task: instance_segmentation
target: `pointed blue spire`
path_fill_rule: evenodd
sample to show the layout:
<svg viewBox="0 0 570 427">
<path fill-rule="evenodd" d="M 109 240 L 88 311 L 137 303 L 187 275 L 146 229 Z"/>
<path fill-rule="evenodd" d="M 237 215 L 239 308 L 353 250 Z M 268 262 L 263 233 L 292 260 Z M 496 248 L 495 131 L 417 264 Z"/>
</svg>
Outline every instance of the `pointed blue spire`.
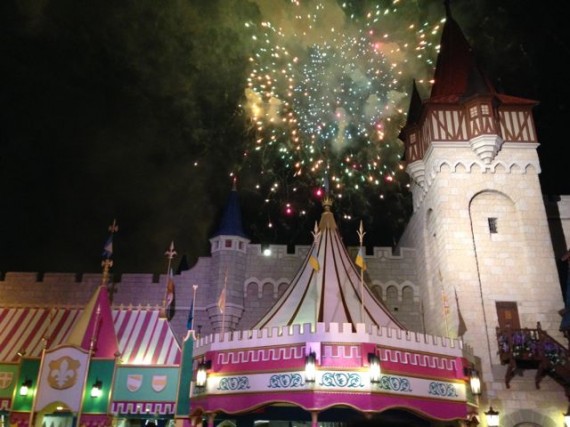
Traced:
<svg viewBox="0 0 570 427">
<path fill-rule="evenodd" d="M 236 187 L 236 181 L 234 178 L 233 186 L 225 206 L 223 215 L 221 221 L 220 226 L 213 236 L 214 237 L 222 235 L 237 236 L 247 238 L 247 237 L 243 229 L 242 223 L 241 208 L 240 208 L 238 195 Z"/>
</svg>

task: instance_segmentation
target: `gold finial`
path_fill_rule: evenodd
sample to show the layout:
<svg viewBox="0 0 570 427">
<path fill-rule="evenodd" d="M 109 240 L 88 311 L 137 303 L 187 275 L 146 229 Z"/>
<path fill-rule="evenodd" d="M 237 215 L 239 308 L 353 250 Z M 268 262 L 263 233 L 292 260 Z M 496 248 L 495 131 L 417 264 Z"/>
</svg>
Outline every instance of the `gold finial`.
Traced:
<svg viewBox="0 0 570 427">
<path fill-rule="evenodd" d="M 361 219 L 360 224 L 357 233 L 359 237 L 360 246 L 364 245 L 363 244 L 363 239 L 366 232 L 364 231 L 363 224 L 362 220 Z"/>
<path fill-rule="evenodd" d="M 322 204 L 325 211 L 330 211 L 331 207 L 333 203 L 333 200 L 331 196 L 326 195 L 323 199 Z"/>
<path fill-rule="evenodd" d="M 320 233 L 318 225 L 316 221 L 315 220 L 314 231 L 312 232 L 314 243 L 316 243 L 320 235 Z"/>
<path fill-rule="evenodd" d="M 169 260 L 168 268 L 170 269 L 171 260 L 177 255 L 177 251 L 176 253 L 174 246 L 174 242 L 172 241 L 169 248 L 165 253 Z"/>
</svg>

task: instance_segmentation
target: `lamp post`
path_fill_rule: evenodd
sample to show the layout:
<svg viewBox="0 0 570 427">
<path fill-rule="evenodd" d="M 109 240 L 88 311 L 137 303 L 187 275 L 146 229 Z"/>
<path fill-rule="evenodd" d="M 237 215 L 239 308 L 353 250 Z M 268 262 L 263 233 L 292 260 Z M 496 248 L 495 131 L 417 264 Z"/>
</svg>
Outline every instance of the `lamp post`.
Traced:
<svg viewBox="0 0 570 427">
<path fill-rule="evenodd" d="M 91 392 L 90 394 L 92 398 L 97 398 L 101 396 L 102 394 L 102 381 L 98 379 L 97 379 L 92 386 Z"/>
<path fill-rule="evenodd" d="M 468 374 L 469 378 L 469 384 L 473 395 L 477 396 L 481 395 L 481 383 L 478 371 L 473 368 L 469 370 Z"/>
<path fill-rule="evenodd" d="M 20 396 L 27 396 L 30 389 L 31 389 L 32 385 L 32 380 L 28 379 L 26 379 L 22 384 L 19 391 Z"/>
<path fill-rule="evenodd" d="M 308 382 L 314 382 L 316 378 L 316 355 L 314 352 L 310 352 L 306 357 L 305 362 L 305 381 Z"/>
<path fill-rule="evenodd" d="M 373 353 L 369 353 L 368 356 L 369 367 L 370 381 L 372 383 L 376 383 L 380 382 L 381 370 L 380 365 L 380 361 L 379 357 L 375 354 Z"/>
<path fill-rule="evenodd" d="M 499 427 L 499 412 L 495 410 L 494 410 L 492 406 L 490 406 L 489 410 L 485 413 L 487 424 L 488 427 Z"/>
<path fill-rule="evenodd" d="M 209 368 L 210 370 L 211 365 L 211 361 L 205 361 L 201 363 L 198 366 L 196 377 L 196 386 L 199 387 L 205 387 L 207 379 L 207 372 Z"/>
</svg>

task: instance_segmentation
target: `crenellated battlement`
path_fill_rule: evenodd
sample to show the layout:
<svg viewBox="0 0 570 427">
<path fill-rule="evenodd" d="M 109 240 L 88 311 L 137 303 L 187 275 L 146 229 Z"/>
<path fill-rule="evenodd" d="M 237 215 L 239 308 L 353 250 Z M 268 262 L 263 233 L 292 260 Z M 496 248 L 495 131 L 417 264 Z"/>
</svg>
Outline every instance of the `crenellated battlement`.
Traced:
<svg viewBox="0 0 570 427">
<path fill-rule="evenodd" d="M 261 347 L 275 345 L 275 338 L 279 336 L 279 344 L 283 346 L 313 342 L 358 343 L 365 342 L 380 345 L 384 347 L 403 348 L 420 352 L 445 354 L 450 356 L 467 355 L 473 354 L 472 349 L 464 344 L 462 340 L 390 328 L 367 325 L 360 323 L 356 324 L 356 331 L 352 331 L 352 325 L 348 323 L 318 323 L 315 331 L 311 329 L 311 324 L 276 327 L 257 330 L 245 330 L 211 334 L 198 337 L 195 344 L 195 357 L 210 351 L 222 351 L 231 347 L 232 349 Z"/>
<path fill-rule="evenodd" d="M 30 284 L 40 284 L 42 285 L 54 283 L 58 285 L 74 284 L 85 285 L 97 285 L 101 284 L 102 278 L 102 273 L 78 273 L 48 272 L 44 273 L 38 272 L 6 272 L 0 280 L 0 285 L 12 283 L 17 283 L 21 285 Z M 161 275 L 147 273 L 143 274 L 130 274 L 126 273 L 116 277 L 120 279 L 117 283 L 136 283 L 142 285 L 157 283 Z"/>
<path fill-rule="evenodd" d="M 254 325 L 286 288 L 294 277 L 310 250 L 310 246 L 300 245 L 293 248 L 294 252 L 288 251 L 287 245 L 270 245 L 247 244 L 244 276 L 233 282 L 228 303 L 245 302 L 237 329 L 246 329 Z M 0 300 L 6 305 L 61 305 L 69 304 L 80 305 L 86 303 L 103 278 L 102 273 L 38 272 L 7 272 L 0 279 Z M 415 301 L 418 296 L 417 281 L 415 270 L 416 254 L 414 249 L 402 248 L 396 253 L 389 247 L 374 247 L 372 253 L 364 255 L 367 265 L 367 282 L 378 298 L 384 300 L 393 312 L 399 315 L 409 329 L 420 330 L 421 326 Z M 215 303 L 221 288 L 215 281 L 219 276 L 214 274 L 212 269 L 216 266 L 214 256 L 200 257 L 190 269 L 174 275 L 176 290 L 176 313 L 170 324 L 176 336 L 182 338 L 186 332 L 186 323 L 193 296 L 193 285 L 198 285 L 195 309 L 195 323 L 205 334 L 213 332 L 211 321 L 205 310 L 206 305 Z M 113 276 L 110 294 L 113 306 L 158 307 L 163 303 L 167 278 L 166 274 L 136 273 Z M 355 259 L 359 247 L 348 247 L 350 257 Z M 264 248 L 272 250 L 270 255 L 263 255 Z"/>
<path fill-rule="evenodd" d="M 59 310 L 83 310 L 85 306 L 82 304 L 75 304 L 63 303 L 58 305 L 43 303 L 30 304 L 14 303 L 7 304 L 3 304 L 2 309 L 31 309 L 50 310 L 54 311 Z M 142 304 L 135 305 L 131 304 L 118 304 L 110 306 L 112 310 L 125 311 L 132 311 L 143 312 L 160 311 L 164 308 L 160 305 Z"/>
<path fill-rule="evenodd" d="M 86 304 L 97 287 L 101 285 L 103 277 L 101 273 L 88 273 L 84 274 L 66 273 L 8 272 L 0 281 L 0 299 L 4 305 L 22 304 L 27 305 L 41 305 Z M 161 303 L 164 291 L 165 275 L 141 274 L 124 274 L 117 277 L 118 281 L 113 281 L 111 298 L 115 304 L 149 305 L 153 306 Z"/>
<path fill-rule="evenodd" d="M 21 285 L 30 284 L 47 284 L 56 283 L 60 285 L 73 284 L 86 285 L 101 284 L 102 273 L 82 272 L 78 273 L 66 272 L 0 272 L 0 285 L 14 283 Z M 260 257 L 268 259 L 279 259 L 286 258 L 302 260 L 306 257 L 311 246 L 303 245 L 295 246 L 291 252 L 286 245 L 271 245 L 249 244 L 247 253 L 253 257 Z M 397 252 L 390 247 L 372 247 L 372 254 L 366 253 L 365 258 L 369 266 L 374 266 L 376 260 L 395 261 L 399 262 L 403 260 L 415 260 L 415 249 L 409 248 L 398 248 Z M 142 286 L 159 283 L 165 275 L 164 273 L 126 273 L 119 275 L 114 275 L 116 283 L 135 283 Z M 356 256 L 359 248 L 355 246 L 347 247 L 349 254 Z M 268 256 L 263 253 L 266 248 L 271 252 Z M 201 257 L 200 260 L 210 260 L 212 257 Z"/>
<path fill-rule="evenodd" d="M 310 245 L 300 245 L 292 247 L 290 251 L 286 245 L 271 245 L 249 244 L 247 252 L 250 256 L 259 256 L 269 258 L 275 258 L 279 259 L 287 257 L 292 258 L 304 259 L 307 255 L 311 247 Z M 372 247 L 372 254 L 366 253 L 366 259 L 373 260 L 376 258 L 381 259 L 398 261 L 409 258 L 415 259 L 415 249 L 411 248 L 400 248 L 396 251 L 391 247 Z M 347 249 L 350 254 L 356 256 L 359 246 L 347 246 Z"/>
</svg>

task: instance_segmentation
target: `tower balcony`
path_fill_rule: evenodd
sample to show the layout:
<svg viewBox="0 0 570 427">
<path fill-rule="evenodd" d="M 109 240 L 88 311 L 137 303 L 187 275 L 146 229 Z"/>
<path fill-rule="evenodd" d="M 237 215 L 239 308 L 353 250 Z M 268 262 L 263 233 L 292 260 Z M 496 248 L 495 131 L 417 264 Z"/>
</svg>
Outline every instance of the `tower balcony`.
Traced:
<svg viewBox="0 0 570 427">
<path fill-rule="evenodd" d="M 536 329 L 525 328 L 521 329 L 496 329 L 499 350 L 498 354 L 502 365 L 508 365 L 505 377 L 505 385 L 510 389 L 510 382 L 516 374 L 520 374 L 527 370 L 536 370 L 535 379 L 535 386 L 539 390 L 541 380 L 547 375 L 563 387 L 568 398 L 570 401 L 570 350 L 557 341 L 541 328 L 539 321 Z"/>
</svg>

